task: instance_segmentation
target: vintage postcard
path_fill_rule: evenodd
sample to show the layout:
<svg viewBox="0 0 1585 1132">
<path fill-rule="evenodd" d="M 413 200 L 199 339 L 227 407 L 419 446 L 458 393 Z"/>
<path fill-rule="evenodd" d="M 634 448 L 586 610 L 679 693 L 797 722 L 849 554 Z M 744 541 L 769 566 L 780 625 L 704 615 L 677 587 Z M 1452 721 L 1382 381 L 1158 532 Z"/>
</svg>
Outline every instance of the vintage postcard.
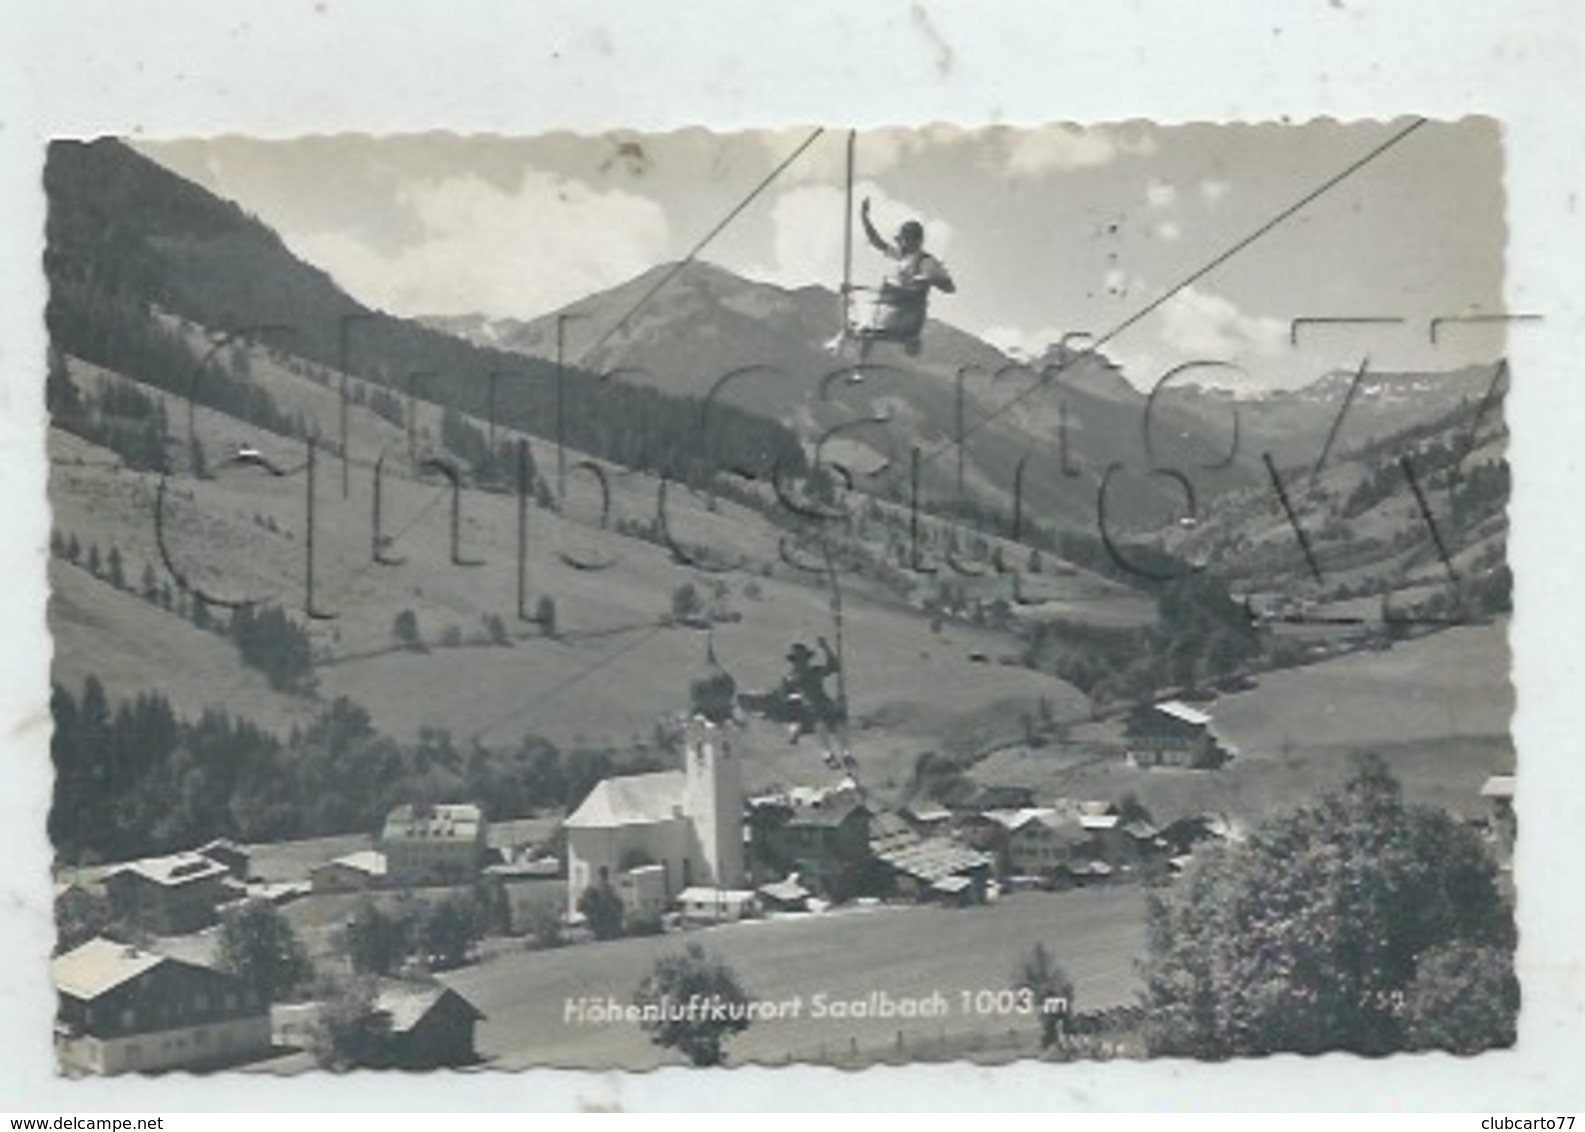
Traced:
<svg viewBox="0 0 1585 1132">
<path fill-rule="evenodd" d="M 1515 786 L 1526 772 L 1512 738 L 1509 393 L 1538 378 L 1509 358 L 1546 312 L 1509 303 L 1503 130 L 1493 118 L 1362 121 L 567 133 L 59 139 L 47 148 L 48 452 L 55 1057 L 63 1075 L 333 1069 L 982 1064 L 1507 1050 L 1528 1002 L 1516 970 Z"/>
</svg>

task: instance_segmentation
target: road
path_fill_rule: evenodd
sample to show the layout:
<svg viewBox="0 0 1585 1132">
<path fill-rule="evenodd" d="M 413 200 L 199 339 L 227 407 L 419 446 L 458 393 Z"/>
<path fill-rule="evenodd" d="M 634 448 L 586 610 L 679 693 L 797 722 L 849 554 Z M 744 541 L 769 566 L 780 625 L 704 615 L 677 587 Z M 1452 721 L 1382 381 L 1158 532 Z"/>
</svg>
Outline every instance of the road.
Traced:
<svg viewBox="0 0 1585 1132">
<path fill-rule="evenodd" d="M 1000 1033 L 1037 1027 L 1035 1018 L 965 1012 L 960 991 L 1009 989 L 1018 960 L 1037 942 L 1043 942 L 1075 982 L 1075 1007 L 1082 1010 L 1134 1002 L 1140 986 L 1133 963 L 1144 951 L 1144 894 L 1136 886 L 1011 895 L 988 906 L 966 909 L 882 906 L 724 926 L 686 935 L 728 961 L 751 994 L 761 1001 L 803 999 L 802 1017 L 758 1021 L 728 1046 L 732 1063 L 821 1057 L 824 1050 L 890 1050 L 902 1031 L 904 1043 L 940 1039 L 943 1034 Z M 566 999 L 587 996 L 626 1003 L 657 958 L 680 950 L 685 938 L 674 935 L 578 945 L 551 952 L 516 952 L 443 977 L 488 1015 L 476 1034 L 480 1053 L 502 1067 L 647 1068 L 676 1061 L 631 1023 L 577 1024 L 564 1020 Z M 813 1019 L 813 996 L 824 991 L 830 1001 L 862 999 L 873 991 L 885 991 L 896 999 L 923 999 L 939 990 L 951 1007 L 944 1017 Z"/>
</svg>

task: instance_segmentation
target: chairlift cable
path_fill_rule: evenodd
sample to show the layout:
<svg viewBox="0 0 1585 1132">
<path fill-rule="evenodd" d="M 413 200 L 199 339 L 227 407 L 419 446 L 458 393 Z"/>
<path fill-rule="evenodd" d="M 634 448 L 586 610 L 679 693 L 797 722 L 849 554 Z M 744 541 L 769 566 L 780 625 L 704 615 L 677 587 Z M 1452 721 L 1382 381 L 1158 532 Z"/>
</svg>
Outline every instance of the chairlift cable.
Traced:
<svg viewBox="0 0 1585 1132">
<path fill-rule="evenodd" d="M 796 149 L 784 159 L 714 226 L 625 312 L 620 319 L 582 353 L 586 359 L 628 325 L 633 316 L 686 267 L 790 166 L 824 133 L 824 127 L 817 127 Z"/>
<path fill-rule="evenodd" d="M 841 300 L 842 318 L 842 334 L 845 338 L 851 333 L 852 319 L 853 206 L 855 169 L 856 130 L 849 130 L 846 142 L 844 226 L 843 233 L 843 274 Z"/>
</svg>

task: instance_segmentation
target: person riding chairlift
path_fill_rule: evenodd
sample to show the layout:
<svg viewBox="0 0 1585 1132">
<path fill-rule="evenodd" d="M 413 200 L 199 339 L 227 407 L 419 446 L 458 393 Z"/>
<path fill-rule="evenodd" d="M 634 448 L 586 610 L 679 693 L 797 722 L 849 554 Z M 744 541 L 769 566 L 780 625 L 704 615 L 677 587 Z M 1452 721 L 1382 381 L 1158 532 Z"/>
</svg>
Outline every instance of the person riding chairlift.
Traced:
<svg viewBox="0 0 1585 1132">
<path fill-rule="evenodd" d="M 795 746 L 804 735 L 815 733 L 820 740 L 826 765 L 833 769 L 854 768 L 856 764 L 850 752 L 844 749 L 839 753 L 836 737 L 845 709 L 832 700 L 825 687 L 825 680 L 839 671 L 840 663 L 835 652 L 823 636 L 817 640 L 824 658 L 822 663 L 814 663 L 814 651 L 801 641 L 793 643 L 787 655 L 789 671 L 782 683 L 782 692 L 792 719 L 788 726 L 788 740 Z"/>
<path fill-rule="evenodd" d="M 928 315 L 928 298 L 933 287 L 951 295 L 956 289 L 952 277 L 940 260 L 924 249 L 925 232 L 921 222 L 909 219 L 898 228 L 895 244 L 880 236 L 870 217 L 870 200 L 866 197 L 861 203 L 860 218 L 870 244 L 897 264 L 882 284 L 875 301 L 873 319 L 870 325 L 852 330 L 860 345 L 860 360 L 866 358 L 874 341 L 892 341 L 901 344 L 908 357 L 917 356 L 921 346 L 920 338 Z"/>
</svg>

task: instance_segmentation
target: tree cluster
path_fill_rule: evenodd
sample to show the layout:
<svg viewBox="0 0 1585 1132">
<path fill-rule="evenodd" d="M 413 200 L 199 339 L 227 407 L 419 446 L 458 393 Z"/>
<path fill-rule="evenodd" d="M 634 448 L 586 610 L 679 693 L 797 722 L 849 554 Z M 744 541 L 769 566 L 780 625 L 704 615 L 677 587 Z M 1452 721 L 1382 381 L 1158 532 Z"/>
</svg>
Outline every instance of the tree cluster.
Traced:
<svg viewBox="0 0 1585 1132">
<path fill-rule="evenodd" d="M 217 837 L 268 841 L 375 829 L 394 806 L 417 799 L 475 798 L 493 821 L 577 804 L 598 781 L 623 769 L 659 769 L 654 761 L 642 756 L 621 762 L 609 751 L 561 750 L 539 736 L 527 735 L 512 749 L 458 748 L 444 731 L 424 730 L 413 744 L 400 744 L 375 730 L 367 711 L 343 697 L 331 702 L 307 728 L 294 729 L 285 741 L 221 709 L 210 709 L 195 720 L 179 719 L 164 696 L 148 692 L 112 707 L 99 680 L 91 676 L 78 695 L 56 685 L 51 702 L 54 730 L 50 744 L 57 779 L 48 827 L 59 857 L 69 861 L 118 860 L 178 850 Z"/>
<path fill-rule="evenodd" d="M 445 970 L 464 965 L 472 948 L 488 931 L 501 929 L 498 915 L 492 924 L 490 896 L 482 893 L 454 893 L 432 903 L 406 899 L 390 910 L 370 899 L 363 900 L 346 926 L 346 953 L 355 973 L 382 976 L 398 974 L 411 961 L 428 970 Z"/>
<path fill-rule="evenodd" d="M 490 412 L 489 373 L 512 373 L 521 379 L 501 384 L 495 408 L 500 425 L 559 440 L 597 458 L 640 470 L 663 472 L 694 487 L 710 481 L 726 468 L 745 468 L 767 478 L 775 468 L 787 479 L 805 475 L 809 462 L 796 435 L 780 423 L 729 404 L 714 404 L 703 436 L 699 401 L 531 357 L 478 346 L 418 324 L 365 309 L 337 288 L 331 278 L 294 258 L 277 234 L 236 207 L 179 178 L 115 140 L 55 143 L 48 150 L 44 181 L 49 204 L 46 267 L 51 290 L 48 325 L 59 349 L 158 387 L 185 394 L 196 362 L 186 343 L 157 323 L 154 306 L 210 328 L 232 325 L 239 319 L 290 328 L 282 338 L 300 359 L 323 366 L 346 368 L 371 386 L 365 397 L 376 412 L 374 388 L 394 386 L 414 371 L 448 375 L 433 391 L 440 405 L 481 420 Z M 284 417 L 258 386 L 211 367 L 195 387 L 198 401 L 284 435 L 302 435 L 301 422 Z"/>
<path fill-rule="evenodd" d="M 302 943 L 292 926 L 275 906 L 263 899 L 254 899 L 227 913 L 222 920 L 219 943 L 218 967 L 236 975 L 267 1003 L 282 1001 L 306 988 L 313 976 L 313 968 Z"/>
<path fill-rule="evenodd" d="M 305 693 L 313 688 L 313 666 L 311 646 L 306 632 L 281 608 L 269 605 L 244 605 L 233 610 L 230 621 L 231 636 L 243 661 L 263 673 L 275 690 L 291 693 Z"/>
<path fill-rule="evenodd" d="M 168 422 L 164 404 L 129 382 L 111 381 L 97 394 L 80 390 L 68 371 L 61 353 L 52 347 L 49 354 L 46 382 L 46 406 L 52 424 L 119 455 L 130 469 L 148 471 L 162 470 L 166 464 L 165 444 Z"/>
<path fill-rule="evenodd" d="M 1493 862 L 1476 834 L 1442 811 L 1405 804 L 1398 784 L 1378 760 L 1366 759 L 1345 786 L 1256 828 L 1246 841 L 1203 852 L 1177 886 L 1150 900 L 1146 981 L 1146 1038 L 1152 1053 L 1215 1059 L 1283 1052 L 1350 1051 L 1369 1055 L 1432 1047 L 1468 1052 L 1512 1043 L 1519 994 L 1511 966 L 1515 935 L 1511 911 L 1498 890 Z"/>
</svg>

